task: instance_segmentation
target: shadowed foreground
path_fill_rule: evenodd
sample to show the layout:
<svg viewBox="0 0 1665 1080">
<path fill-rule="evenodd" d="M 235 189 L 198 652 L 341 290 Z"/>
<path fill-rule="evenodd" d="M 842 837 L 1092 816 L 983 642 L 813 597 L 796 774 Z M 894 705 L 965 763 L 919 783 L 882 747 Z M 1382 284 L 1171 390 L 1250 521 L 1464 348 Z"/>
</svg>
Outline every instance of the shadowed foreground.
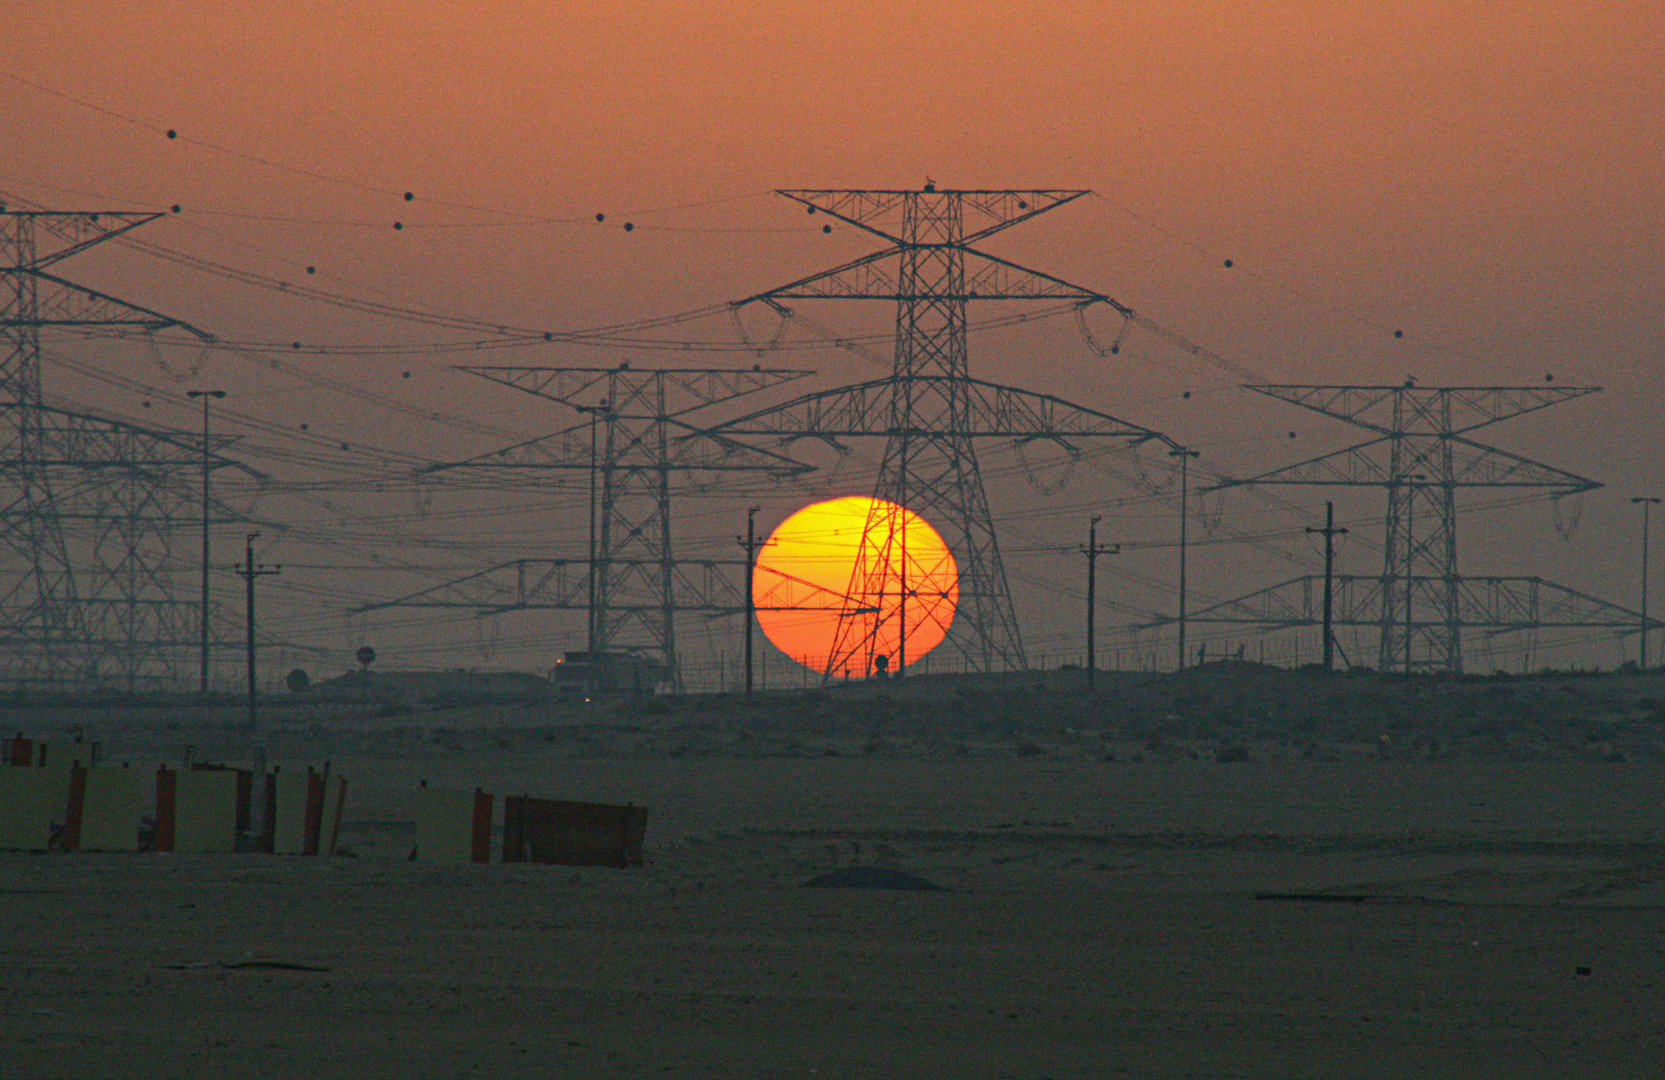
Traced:
<svg viewBox="0 0 1665 1080">
<path fill-rule="evenodd" d="M 344 835 L 359 857 L 0 855 L 4 924 L 0 1030 L 6 1077 L 508 1076 L 905 1077 L 1641 1077 L 1654 1074 L 1662 982 L 1665 855 L 1653 807 L 1665 770 L 1654 762 L 1401 762 L 1124 764 L 1039 757 L 951 761 L 857 758 L 578 759 L 553 748 L 353 763 L 362 798 Z M 517 865 L 434 867 L 403 861 L 412 836 L 396 813 L 409 776 L 441 769 L 579 798 L 611 796 L 654 807 L 646 867 L 622 871 Z M 813 875 L 850 863 L 895 866 L 949 886 L 942 892 L 800 888 Z"/>
</svg>

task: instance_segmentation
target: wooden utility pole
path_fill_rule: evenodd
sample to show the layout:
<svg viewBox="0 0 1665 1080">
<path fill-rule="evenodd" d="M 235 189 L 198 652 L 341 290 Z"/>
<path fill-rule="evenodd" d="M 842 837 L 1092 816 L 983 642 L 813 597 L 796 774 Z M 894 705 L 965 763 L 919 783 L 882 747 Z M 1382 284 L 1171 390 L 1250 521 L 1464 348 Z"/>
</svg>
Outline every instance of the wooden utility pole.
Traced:
<svg viewBox="0 0 1665 1080">
<path fill-rule="evenodd" d="M 1326 523 L 1323 528 L 1305 527 L 1305 533 L 1322 533 L 1325 538 L 1325 568 L 1323 610 L 1323 666 L 1325 671 L 1333 671 L 1333 652 L 1334 648 L 1333 629 L 1333 540 L 1336 535 L 1348 534 L 1347 528 L 1336 528 L 1334 524 L 1333 502 L 1326 502 Z"/>
<path fill-rule="evenodd" d="M 236 570 L 246 581 L 246 649 L 248 700 L 247 704 L 248 714 L 247 725 L 252 731 L 257 725 L 258 704 L 257 700 L 255 582 L 257 578 L 281 573 L 281 566 L 269 567 L 264 564 L 254 564 L 252 541 L 261 535 L 257 532 L 247 534 L 244 564 Z"/>
<path fill-rule="evenodd" d="M 1087 644 L 1086 653 L 1087 687 L 1090 693 L 1095 690 L 1096 656 L 1096 632 L 1095 623 L 1096 601 L 1096 560 L 1100 554 L 1119 554 L 1119 545 L 1099 546 L 1096 539 L 1096 526 L 1103 518 L 1096 516 L 1090 519 L 1088 544 L 1080 549 L 1088 558 L 1086 629 Z"/>
</svg>

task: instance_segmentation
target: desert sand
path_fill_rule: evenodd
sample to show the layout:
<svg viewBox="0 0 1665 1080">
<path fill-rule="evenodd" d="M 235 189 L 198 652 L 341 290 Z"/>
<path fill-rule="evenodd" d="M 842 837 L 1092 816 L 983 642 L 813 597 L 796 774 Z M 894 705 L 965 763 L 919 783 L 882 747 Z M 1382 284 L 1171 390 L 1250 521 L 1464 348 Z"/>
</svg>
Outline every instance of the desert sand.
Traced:
<svg viewBox="0 0 1665 1080">
<path fill-rule="evenodd" d="M 1219 672 L 1121 682 L 1090 698 L 1058 681 L 968 690 L 908 686 L 809 695 L 398 709 L 338 705 L 280 709 L 253 735 L 228 728 L 225 715 L 114 708 L 74 719 L 112 760 L 165 761 L 191 743 L 198 758 L 328 758 L 351 782 L 340 856 L 0 854 L 4 973 L 0 988 L 0 1076 L 9 1077 L 638 1077 L 783 1078 L 1656 1077 L 1665 1036 L 1665 774 L 1653 677 L 1446 685 L 1325 682 L 1302 699 L 1284 674 Z M 650 807 L 645 865 L 628 869 L 412 863 L 412 792 L 419 782 Z M 850 865 L 896 867 L 945 887 L 940 891 L 803 888 L 815 874 Z M 58 735 L 71 717 L 36 709 L 10 725 Z"/>
</svg>

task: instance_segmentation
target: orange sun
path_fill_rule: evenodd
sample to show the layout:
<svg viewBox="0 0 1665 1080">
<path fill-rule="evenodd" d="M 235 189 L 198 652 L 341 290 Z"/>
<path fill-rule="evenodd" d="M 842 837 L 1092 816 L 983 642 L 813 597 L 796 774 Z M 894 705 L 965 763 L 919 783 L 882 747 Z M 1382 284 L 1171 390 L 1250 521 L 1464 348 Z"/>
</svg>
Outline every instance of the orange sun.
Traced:
<svg viewBox="0 0 1665 1080">
<path fill-rule="evenodd" d="M 890 502 L 862 497 L 846 497 L 806 506 L 780 523 L 759 553 L 752 581 L 759 625 L 775 647 L 809 668 L 850 678 L 915 663 L 944 640 L 958 601 L 958 569 L 943 539 L 923 518 Z"/>
</svg>

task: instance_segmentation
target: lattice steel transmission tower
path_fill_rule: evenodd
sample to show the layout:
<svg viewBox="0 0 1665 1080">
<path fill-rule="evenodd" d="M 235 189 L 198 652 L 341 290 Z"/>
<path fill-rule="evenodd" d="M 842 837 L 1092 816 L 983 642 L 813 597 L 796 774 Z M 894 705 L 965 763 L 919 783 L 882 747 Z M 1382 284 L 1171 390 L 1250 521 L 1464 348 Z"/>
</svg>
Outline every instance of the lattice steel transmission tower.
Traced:
<svg viewBox="0 0 1665 1080">
<path fill-rule="evenodd" d="M 1090 193 L 1082 190 L 938 190 L 929 184 L 922 190 L 786 190 L 778 194 L 874 235 L 889 245 L 870 255 L 738 301 L 735 307 L 762 302 L 787 316 L 786 300 L 875 300 L 895 303 L 894 363 L 891 377 L 818 393 L 720 425 L 717 431 L 785 439 L 875 437 L 886 441 L 874 495 L 877 500 L 847 593 L 855 610 L 888 610 L 883 598 L 901 595 L 898 619 L 948 621 L 934 610 L 949 598 L 913 588 L 900 515 L 885 506 L 906 508 L 926 519 L 945 538 L 959 567 L 958 609 L 946 639 L 972 669 L 987 671 L 1027 667 L 974 444 L 980 439 L 1051 440 L 1076 455 L 1081 441 L 1107 439 L 1133 444 L 1164 437 L 1156 432 L 1062 400 L 970 378 L 966 308 L 971 301 L 1067 301 L 1082 306 L 1105 302 L 1130 319 L 1134 313 L 1102 294 L 976 250 L 974 244 Z M 874 671 L 879 626 L 872 620 L 845 617 L 825 674 Z M 898 673 L 909 658 L 885 658 Z"/>
<path fill-rule="evenodd" d="M 664 665 L 672 688 L 681 689 L 674 615 L 680 611 L 733 612 L 739 592 L 726 578 L 746 565 L 740 560 L 683 560 L 674 554 L 672 500 L 677 491 L 728 485 L 743 477 L 790 477 L 811 471 L 813 467 L 699 428 L 683 419 L 697 410 L 802 378 L 812 372 L 763 369 L 635 369 L 626 364 L 613 368 L 463 367 L 459 370 L 589 413 L 589 420 L 550 435 L 459 462 L 431 466 L 427 471 L 486 470 L 536 474 L 590 472 L 598 506 L 594 560 L 519 560 L 403 599 L 358 609 L 392 606 L 452 606 L 496 612 L 535 607 L 590 608 L 594 621 L 588 636 L 595 654 L 621 649 L 651 652 Z M 572 575 L 578 565 L 587 570 L 581 579 Z"/>
<path fill-rule="evenodd" d="M 1377 436 L 1369 441 L 1251 478 L 1225 481 L 1214 488 L 1259 484 L 1384 487 L 1388 494 L 1383 568 L 1372 599 L 1380 602 L 1374 620 L 1380 631 L 1378 670 L 1461 672 L 1464 626 L 1520 628 L 1535 624 L 1547 590 L 1558 619 L 1581 616 L 1583 625 L 1610 625 L 1624 610 L 1534 578 L 1464 578 L 1457 570 L 1456 492 L 1463 488 L 1540 488 L 1567 495 L 1599 488 L 1600 483 L 1474 441 L 1469 434 L 1482 427 L 1597 392 L 1589 387 L 1252 386 L 1246 388 L 1366 428 Z M 1215 616 L 1246 601 L 1233 601 L 1210 610 Z M 1260 607 L 1274 599 L 1268 592 L 1254 594 Z M 1303 581 L 1299 578 L 1276 589 L 1295 590 Z M 1343 605 L 1357 612 L 1356 599 Z"/>
<path fill-rule="evenodd" d="M 198 600 L 175 598 L 171 541 L 177 532 L 200 527 L 201 503 L 194 484 L 205 459 L 200 438 L 51 407 L 43 400 L 41 331 L 53 327 L 100 327 L 147 331 L 178 327 L 206 340 L 209 336 L 178 320 L 57 277 L 48 268 L 162 216 L 154 213 L 11 210 L 0 212 L 0 433 L 5 442 L 0 466 L 0 681 L 20 689 L 84 687 L 101 683 L 171 682 L 198 641 Z M 212 453 L 209 468 L 237 464 Z"/>
</svg>

